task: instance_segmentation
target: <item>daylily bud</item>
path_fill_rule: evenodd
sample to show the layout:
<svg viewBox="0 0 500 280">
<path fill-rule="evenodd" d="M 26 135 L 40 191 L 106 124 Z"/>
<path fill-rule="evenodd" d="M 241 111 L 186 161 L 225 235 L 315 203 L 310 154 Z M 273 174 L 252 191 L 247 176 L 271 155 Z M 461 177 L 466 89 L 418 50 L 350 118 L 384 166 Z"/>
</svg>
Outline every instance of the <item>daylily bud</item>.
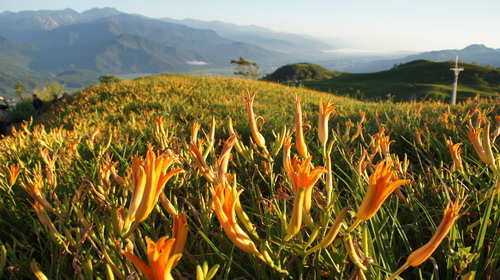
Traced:
<svg viewBox="0 0 500 280">
<path fill-rule="evenodd" d="M 216 215 L 224 231 L 229 238 L 237 247 L 246 252 L 253 254 L 261 260 L 265 261 L 264 257 L 257 249 L 255 244 L 239 225 L 236 219 L 236 215 L 235 210 L 236 200 L 239 200 L 239 193 L 235 196 L 233 191 L 229 186 L 221 184 L 217 186 L 213 195 L 213 203 Z"/>
<path fill-rule="evenodd" d="M 296 110 L 295 121 L 295 125 L 296 143 L 297 149 L 300 155 L 305 158 L 308 157 L 308 151 L 307 146 L 305 142 L 303 129 L 302 126 L 303 126 L 302 119 L 301 107 L 299 98 L 296 95 Z"/>
<path fill-rule="evenodd" d="M 250 127 L 251 132 L 254 140 L 258 147 L 265 148 L 265 139 L 260 133 L 258 130 L 257 126 L 256 119 L 253 109 L 253 104 L 255 96 L 255 92 L 254 94 L 250 96 L 244 100 L 245 102 L 247 112 L 249 117 Z"/>
<path fill-rule="evenodd" d="M 193 123 L 191 127 L 191 136 L 190 143 L 197 143 L 198 136 L 198 132 L 200 128 L 200 124 L 198 123 Z"/>
<path fill-rule="evenodd" d="M 36 261 L 37 260 L 32 260 L 30 266 L 31 269 L 35 276 L 38 280 L 48 280 L 48 279 L 44 273 L 40 270 L 39 265 Z"/>
<path fill-rule="evenodd" d="M 359 269 L 366 271 L 367 269 L 362 262 L 354 246 L 351 235 L 348 233 L 346 233 L 343 238 L 344 244 L 350 259 Z"/>
<path fill-rule="evenodd" d="M 300 229 L 302 224 L 303 204 L 304 199 L 305 195 L 305 190 L 304 188 L 300 188 L 296 194 L 294 200 L 292 216 L 287 229 L 287 234 L 284 239 L 286 241 L 299 232 Z"/>
<path fill-rule="evenodd" d="M 339 214 L 328 232 L 320 243 L 306 252 L 306 254 L 309 254 L 314 252 L 320 249 L 321 248 L 325 248 L 329 246 L 335 239 L 343 223 L 343 221 L 348 209 L 344 208 Z"/>
<path fill-rule="evenodd" d="M 389 279 L 394 279 L 407 268 L 411 266 L 417 266 L 421 264 L 427 260 L 437 248 L 445 237 L 447 236 L 452 227 L 454 223 L 461 215 L 459 212 L 463 204 L 462 204 L 457 201 L 453 203 L 450 201 L 447 206 L 445 210 L 443 218 L 435 233 L 431 239 L 423 246 L 412 253 L 408 258 L 404 265 L 393 274 Z"/>
</svg>

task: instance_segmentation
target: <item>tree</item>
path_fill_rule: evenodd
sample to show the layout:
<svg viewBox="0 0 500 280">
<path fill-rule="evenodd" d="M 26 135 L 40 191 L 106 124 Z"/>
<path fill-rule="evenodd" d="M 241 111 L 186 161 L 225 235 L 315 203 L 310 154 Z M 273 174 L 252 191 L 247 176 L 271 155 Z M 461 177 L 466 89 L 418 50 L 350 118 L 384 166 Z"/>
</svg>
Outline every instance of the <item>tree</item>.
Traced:
<svg viewBox="0 0 500 280">
<path fill-rule="evenodd" d="M 241 75 L 245 77 L 249 77 L 253 79 L 257 79 L 259 75 L 258 72 L 259 68 L 260 68 L 257 63 L 253 62 L 250 61 L 240 56 L 238 60 L 231 60 L 231 64 L 236 64 L 236 72 L 233 73 L 236 75 Z"/>
<path fill-rule="evenodd" d="M 54 96 L 55 95 L 61 95 L 64 91 L 65 85 L 61 84 L 56 81 L 47 81 L 44 88 L 36 88 L 33 90 L 33 94 L 35 94 L 41 99 L 46 101 L 51 100 Z"/>
<path fill-rule="evenodd" d="M 113 75 L 103 75 L 99 77 L 99 82 L 104 84 L 118 82 L 121 80 L 119 78 Z"/>
<path fill-rule="evenodd" d="M 50 81 L 46 83 L 45 89 L 46 93 L 48 96 L 59 95 L 63 93 L 64 91 L 65 86 L 55 81 Z"/>
</svg>

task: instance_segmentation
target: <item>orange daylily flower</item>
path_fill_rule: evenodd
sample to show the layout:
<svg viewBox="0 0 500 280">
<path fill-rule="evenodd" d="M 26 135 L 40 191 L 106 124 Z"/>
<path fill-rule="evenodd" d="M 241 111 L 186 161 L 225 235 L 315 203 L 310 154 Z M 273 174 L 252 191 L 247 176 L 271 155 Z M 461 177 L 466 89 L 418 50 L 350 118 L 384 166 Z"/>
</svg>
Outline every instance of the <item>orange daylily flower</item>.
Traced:
<svg viewBox="0 0 500 280">
<path fill-rule="evenodd" d="M 463 144 L 461 143 L 453 144 L 452 140 L 450 139 L 448 140 L 446 140 L 447 145 L 450 151 L 453 161 L 453 165 L 452 169 L 455 170 L 457 169 L 463 172 L 464 170 L 461 157 L 459 147 Z"/>
<path fill-rule="evenodd" d="M 374 150 L 381 153 L 382 155 L 389 156 L 390 152 L 390 148 L 389 148 L 391 143 L 395 142 L 395 140 L 390 140 L 390 136 L 389 135 L 385 136 L 385 128 L 381 127 L 378 133 L 377 132 L 374 136 L 370 136 L 372 140 L 372 146 Z"/>
<path fill-rule="evenodd" d="M 190 145 L 190 149 L 188 151 L 189 153 L 193 158 L 195 162 L 195 166 L 199 169 L 202 175 L 210 182 L 214 184 L 218 183 L 217 182 L 216 176 L 213 171 L 210 167 L 205 161 L 201 152 L 198 148 L 195 143 L 192 142 L 188 145 Z"/>
<path fill-rule="evenodd" d="M 312 156 L 309 157 L 303 160 L 300 160 L 297 158 L 290 159 L 290 155 L 291 143 L 289 138 L 286 138 L 284 145 L 284 167 L 292 184 L 293 191 L 297 194 L 301 187 L 305 189 L 303 206 L 305 211 L 309 211 L 311 207 L 312 190 L 314 186 L 321 176 L 323 174 L 328 172 L 324 167 L 318 166 L 311 170 L 311 164 Z"/>
<path fill-rule="evenodd" d="M 351 120 L 347 120 L 349 121 L 346 121 L 345 126 L 346 126 L 345 131 L 343 137 L 343 138 L 347 140 L 348 139 L 349 139 L 350 134 L 350 130 L 353 124 Z"/>
<path fill-rule="evenodd" d="M 352 231 L 361 221 L 367 220 L 376 214 L 376 213 L 388 196 L 398 187 L 408 183 L 408 180 L 396 180 L 396 176 L 392 171 L 393 163 L 390 161 L 383 160 L 376 165 L 374 173 L 370 176 L 368 189 L 363 201 L 357 212 L 357 218 L 353 224 L 349 227 L 348 231 Z"/>
<path fill-rule="evenodd" d="M 468 131 L 468 135 L 479 157 L 485 164 L 490 165 L 495 165 L 495 160 L 493 155 L 490 137 L 490 125 L 488 122 L 484 128 L 484 132 L 481 140 L 481 132 L 483 132 L 483 128 L 479 127 L 480 126 L 474 127 L 470 126 Z"/>
<path fill-rule="evenodd" d="M 296 191 L 301 188 L 305 188 L 304 210 L 309 211 L 311 207 L 312 191 L 316 183 L 322 175 L 328 172 L 324 167 L 318 166 L 311 170 L 311 165 L 312 155 L 306 159 L 301 162 L 301 161 L 295 158 L 292 160 L 292 164 L 295 171 L 296 176 L 295 181 Z"/>
<path fill-rule="evenodd" d="M 147 279 L 152 280 L 173 280 L 171 272 L 182 256 L 181 254 L 175 251 L 176 240 L 175 238 L 167 239 L 166 236 L 159 239 L 156 243 L 146 236 L 148 262 L 149 266 L 132 253 L 124 251 L 121 252 L 142 272 Z"/>
<path fill-rule="evenodd" d="M 191 127 L 191 138 L 190 143 L 197 143 L 198 137 L 198 133 L 200 128 L 200 124 L 198 123 L 193 123 Z"/>
<path fill-rule="evenodd" d="M 48 229 L 54 233 L 58 233 L 58 232 L 54 225 L 48 216 L 43 210 L 44 210 L 44 208 L 36 199 L 32 204 L 30 203 L 34 209 L 37 216 L 42 224 L 48 228 Z"/>
<path fill-rule="evenodd" d="M 447 206 L 445 210 L 443 218 L 435 233 L 431 239 L 423 246 L 412 253 L 408 258 L 404 265 L 395 272 L 389 279 L 394 279 L 406 269 L 411 266 L 415 267 L 421 264 L 427 260 L 433 253 L 448 234 L 452 227 L 454 223 L 462 214 L 458 214 L 463 204 L 458 201 L 453 203 L 450 201 Z"/>
<path fill-rule="evenodd" d="M 148 217 L 156 203 L 161 192 L 167 181 L 174 175 L 184 171 L 183 169 L 177 169 L 167 172 L 167 170 L 176 160 L 175 156 L 169 153 L 165 153 L 158 156 L 153 152 L 153 148 L 150 146 L 147 152 L 145 162 L 140 158 L 136 156 L 132 159 L 132 171 L 133 193 L 128 213 L 130 220 L 138 223 L 143 221 Z"/>
<path fill-rule="evenodd" d="M 319 108 L 318 130 L 318 137 L 320 141 L 325 146 L 328 139 L 328 123 L 330 115 L 332 114 L 337 106 L 333 105 L 334 104 L 329 101 L 325 103 L 322 102 L 322 99 L 320 99 Z"/>
<path fill-rule="evenodd" d="M 300 155 L 305 158 L 308 157 L 308 151 L 307 146 L 305 142 L 303 129 L 302 116 L 301 109 L 300 100 L 297 95 L 296 98 L 296 108 L 295 123 L 296 143 L 297 149 Z"/>
<path fill-rule="evenodd" d="M 361 148 L 362 152 L 362 154 L 357 165 L 356 166 L 356 170 L 360 176 L 361 175 L 368 177 L 367 168 L 368 170 L 370 166 L 370 170 L 373 171 L 371 168 L 373 167 L 372 161 L 376 154 L 369 154 L 368 151 L 363 148 Z"/>
<path fill-rule="evenodd" d="M 256 119 L 253 109 L 253 104 L 255 96 L 255 92 L 254 94 L 244 99 L 246 107 L 247 112 L 249 117 L 250 127 L 251 132 L 254 140 L 257 145 L 262 148 L 265 148 L 265 139 L 260 133 L 258 130 L 257 126 Z"/>
<path fill-rule="evenodd" d="M 175 254 L 179 254 L 181 255 L 184 249 L 184 248 L 188 233 L 187 218 L 186 213 L 181 213 L 183 214 L 178 214 L 174 215 L 173 232 L 173 238 L 176 240 L 173 249 L 172 253 Z M 178 260 L 174 262 L 174 267 L 175 267 L 180 259 L 180 257 Z"/>
<path fill-rule="evenodd" d="M 116 170 L 116 166 L 118 165 L 118 162 L 112 162 L 110 157 L 107 153 L 106 157 L 100 167 L 98 178 L 99 184 L 104 187 L 105 187 L 106 191 L 111 187 L 111 178 L 109 177 L 113 176 L 114 179 L 121 184 L 125 183 L 125 182 L 118 174 Z"/>
<path fill-rule="evenodd" d="M 155 135 L 156 139 L 160 142 L 160 145 L 161 149 L 165 149 L 168 145 L 167 139 L 169 139 L 168 132 L 167 128 L 166 130 L 165 128 L 163 118 L 164 117 L 160 116 L 156 119 L 155 131 Z"/>
<path fill-rule="evenodd" d="M 8 169 L 9 175 L 9 184 L 11 188 L 15 183 L 17 179 L 19 174 L 20 174 L 21 168 L 20 166 L 16 165 L 12 164 L 14 165 L 10 165 Z"/>
<path fill-rule="evenodd" d="M 216 215 L 224 231 L 229 238 L 237 247 L 246 252 L 254 255 L 264 261 L 265 261 L 263 255 L 258 251 L 254 242 L 250 238 L 244 230 L 240 227 L 236 218 L 236 206 L 239 201 L 239 195 L 241 192 L 236 193 L 227 185 L 219 184 L 213 194 L 213 203 Z"/>
<path fill-rule="evenodd" d="M 27 187 L 23 184 L 20 185 L 29 195 L 45 209 L 54 213 L 55 213 L 55 211 L 51 205 L 46 199 L 42 191 L 42 185 L 41 180 L 42 179 L 37 176 L 35 182 L 28 180 L 28 185 Z"/>
<path fill-rule="evenodd" d="M 353 141 L 354 140 L 358 138 L 359 137 L 361 137 L 361 139 L 364 139 L 363 132 L 362 134 L 363 130 L 363 126 L 362 122 L 358 122 L 356 126 L 357 129 L 355 134 L 353 136 L 351 140 Z"/>
</svg>

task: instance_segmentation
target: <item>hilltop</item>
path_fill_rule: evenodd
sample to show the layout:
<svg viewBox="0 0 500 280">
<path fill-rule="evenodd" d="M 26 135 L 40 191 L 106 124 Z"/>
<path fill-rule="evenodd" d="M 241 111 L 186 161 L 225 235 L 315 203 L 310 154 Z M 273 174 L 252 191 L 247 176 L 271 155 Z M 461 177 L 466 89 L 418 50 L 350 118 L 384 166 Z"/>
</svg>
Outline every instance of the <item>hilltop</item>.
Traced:
<svg viewBox="0 0 500 280">
<path fill-rule="evenodd" d="M 300 80 L 319 80 L 328 79 L 339 75 L 340 73 L 327 69 L 319 65 L 311 63 L 296 63 L 294 64 L 288 64 L 284 66 L 280 67 L 272 73 L 265 76 L 261 80 L 276 82 L 284 82 Z"/>
<path fill-rule="evenodd" d="M 450 94 L 454 77 L 454 73 L 448 69 L 454 67 L 454 61 L 442 62 L 434 62 L 426 60 L 417 60 L 408 63 L 397 65 L 390 70 L 373 73 L 356 74 L 352 73 L 345 73 L 339 76 L 319 81 L 306 81 L 303 85 L 309 88 L 339 94 L 346 94 L 355 98 L 384 99 L 391 96 L 397 100 L 425 99 L 446 100 Z M 458 101 L 480 94 L 482 96 L 495 96 L 500 90 L 500 70 L 495 68 L 459 62 L 460 66 L 466 69 L 459 74 L 458 91 Z"/>
</svg>

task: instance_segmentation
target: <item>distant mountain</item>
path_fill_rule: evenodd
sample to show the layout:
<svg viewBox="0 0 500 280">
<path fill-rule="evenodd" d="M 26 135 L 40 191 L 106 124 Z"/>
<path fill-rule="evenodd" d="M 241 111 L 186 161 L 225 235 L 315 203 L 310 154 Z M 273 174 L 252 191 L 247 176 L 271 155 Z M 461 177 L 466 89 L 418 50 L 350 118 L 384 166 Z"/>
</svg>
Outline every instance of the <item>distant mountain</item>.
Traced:
<svg viewBox="0 0 500 280">
<path fill-rule="evenodd" d="M 319 40 L 305 35 L 300 35 L 282 32 L 276 32 L 269 29 L 253 25 L 240 25 L 216 21 L 204 21 L 192 19 L 177 20 L 169 18 L 160 18 L 165 21 L 180 24 L 199 29 L 205 29 L 212 30 L 223 37 L 236 41 L 252 44 L 274 51 L 288 54 L 298 59 L 314 59 L 323 58 L 328 55 L 325 51 L 335 48 L 330 45 Z"/>
<path fill-rule="evenodd" d="M 10 40 L 6 37 L 0 36 L 0 69 L 9 69 L 10 71 L 23 72 L 29 72 L 30 70 L 28 66 L 32 59 L 29 55 L 25 54 L 28 52 L 32 52 L 37 50 L 37 48 L 32 46 L 20 43 Z"/>
<path fill-rule="evenodd" d="M 37 86 L 41 76 L 30 69 L 28 65 L 34 59 L 25 53 L 37 50 L 35 47 L 10 40 L 0 35 L 0 93 L 5 98 L 5 93 L 12 92 L 18 82 L 22 80 L 28 86 Z"/>
<path fill-rule="evenodd" d="M 460 62 L 473 63 L 486 66 L 500 67 L 500 49 L 489 48 L 481 44 L 475 44 L 460 50 L 442 50 L 426 52 L 407 56 L 395 59 L 372 59 L 368 61 L 366 60 L 354 60 L 348 63 L 341 65 L 342 69 L 339 69 L 339 61 L 324 61 L 320 64 L 329 68 L 347 72 L 360 73 L 368 73 L 386 70 L 390 69 L 395 66 L 416 60 L 429 60 L 439 62 L 454 60 L 458 55 Z"/>
<path fill-rule="evenodd" d="M 62 72 L 56 75 L 50 75 L 43 73 L 33 71 L 32 66 L 33 58 L 32 54 L 40 51 L 36 47 L 12 41 L 0 35 L 0 94 L 5 97 L 10 97 L 14 96 L 14 90 L 18 82 L 22 82 L 27 92 L 37 87 L 43 87 L 47 81 L 56 81 L 65 85 L 69 88 L 80 88 L 91 83 L 95 83 L 98 80 L 99 74 L 93 71 L 75 70 Z M 50 61 L 50 64 L 54 61 Z"/>
<path fill-rule="evenodd" d="M 42 10 L 38 11 L 8 12 L 0 13 L 0 88 L 8 90 L 12 95 L 17 81 L 25 81 L 31 87 L 49 80 L 57 80 L 72 86 L 83 85 L 101 75 L 118 75 L 169 72 L 232 73 L 231 60 L 241 57 L 259 64 L 263 73 L 283 65 L 303 61 L 309 61 L 333 70 L 353 72 L 371 72 L 385 70 L 412 60 L 425 59 L 440 61 L 453 60 L 457 54 L 462 61 L 500 67 L 500 50 L 488 48 L 483 45 L 473 45 L 461 50 L 449 50 L 429 52 L 396 59 L 387 59 L 371 57 L 350 57 L 335 55 L 324 51 L 333 49 L 333 47 L 309 36 L 277 32 L 257 26 L 243 26 L 215 21 L 156 19 L 124 13 L 112 8 L 98 8 L 79 13 L 70 9 L 55 11 Z"/>
<path fill-rule="evenodd" d="M 212 30 L 195 28 L 180 24 L 153 19 L 138 15 L 126 14 L 111 8 L 89 10 L 81 13 L 68 9 L 57 11 L 43 11 L 4 12 L 0 14 L 0 64 L 5 82 L 10 88 L 16 79 L 22 80 L 22 75 L 27 74 L 45 79 L 49 76 L 58 79 L 71 78 L 71 85 L 81 84 L 75 78 L 79 75 L 62 73 L 83 73 L 82 82 L 102 74 L 128 74 L 201 71 L 208 72 L 212 69 L 224 69 L 233 68 L 229 61 L 242 56 L 266 68 L 280 65 L 292 59 L 290 55 L 245 42 L 223 37 Z"/>
<path fill-rule="evenodd" d="M 482 65 L 491 65 L 495 67 L 500 67 L 500 49 L 489 48 L 482 44 L 475 44 L 467 47 L 461 50 L 446 50 L 426 52 L 417 55 L 413 55 L 405 57 L 402 61 L 410 61 L 418 59 L 424 59 L 438 61 L 442 61 L 453 60 L 457 55 L 461 61 L 468 63 L 476 63 Z"/>
<path fill-rule="evenodd" d="M 26 32 L 21 32 L 19 26 L 7 24 L 1 27 L 0 31 L 20 42 L 38 47 L 38 51 L 31 53 L 34 58 L 32 66 L 36 71 L 54 72 L 75 68 L 87 69 L 104 73 L 113 70 L 112 74 L 142 71 L 153 73 L 160 71 L 172 71 L 181 72 L 199 68 L 229 66 L 229 60 L 242 56 L 258 62 L 267 63 L 285 58 L 285 55 L 245 43 L 237 42 L 221 37 L 213 31 L 196 29 L 181 25 L 129 14 L 119 13 L 115 10 L 103 10 L 95 9 L 79 14 L 70 9 L 57 12 L 40 11 L 40 16 L 35 12 L 23 12 L 17 16 L 3 13 L 0 17 L 0 22 L 5 21 L 9 18 L 24 22 Z M 43 23 L 52 20 L 53 25 L 49 27 L 39 21 L 29 20 L 35 18 L 40 18 Z M 134 61 L 142 65 L 133 65 Z"/>
<path fill-rule="evenodd" d="M 54 10 L 29 11 L 13 12 L 4 12 L 0 14 L 0 34 L 16 40 L 20 37 L 23 38 L 24 33 L 30 34 L 34 31 L 51 30 L 64 26 L 98 19 L 115 15 L 121 14 L 121 12 L 112 8 L 103 8 L 101 9 L 96 8 L 80 13 L 70 9 L 52 11 Z"/>
</svg>

